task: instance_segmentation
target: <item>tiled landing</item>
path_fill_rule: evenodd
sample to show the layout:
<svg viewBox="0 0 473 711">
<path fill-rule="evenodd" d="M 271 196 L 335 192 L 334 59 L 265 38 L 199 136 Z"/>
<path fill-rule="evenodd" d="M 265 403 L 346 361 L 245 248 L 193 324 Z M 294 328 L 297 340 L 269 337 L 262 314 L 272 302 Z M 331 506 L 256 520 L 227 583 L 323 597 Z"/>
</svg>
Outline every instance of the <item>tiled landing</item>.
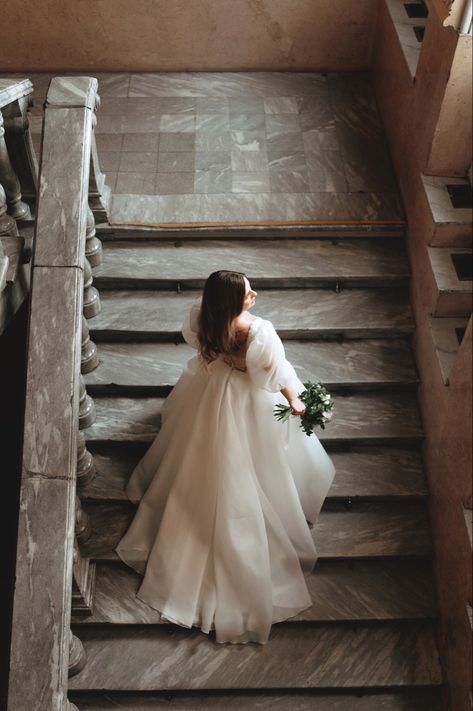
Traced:
<svg viewBox="0 0 473 711">
<path fill-rule="evenodd" d="M 385 137 L 366 73 L 302 73 L 256 72 L 252 73 L 186 73 L 98 75 L 101 100 L 96 131 L 101 167 L 114 194 L 111 218 L 113 223 L 158 224 L 353 222 L 402 222 L 404 217 Z M 45 74 L 31 77 L 38 90 L 38 101 L 41 106 L 49 77 Z M 37 120 L 33 130 L 41 128 Z"/>
</svg>

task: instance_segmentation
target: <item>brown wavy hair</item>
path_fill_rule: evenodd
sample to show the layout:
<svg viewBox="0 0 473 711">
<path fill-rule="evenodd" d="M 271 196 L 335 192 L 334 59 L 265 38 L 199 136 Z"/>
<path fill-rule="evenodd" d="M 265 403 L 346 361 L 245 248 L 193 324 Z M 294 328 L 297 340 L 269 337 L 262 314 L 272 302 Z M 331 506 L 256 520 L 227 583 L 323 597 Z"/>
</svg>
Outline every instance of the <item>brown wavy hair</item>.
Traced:
<svg viewBox="0 0 473 711">
<path fill-rule="evenodd" d="M 231 322 L 242 312 L 245 295 L 245 274 L 232 271 L 220 270 L 210 274 L 204 286 L 201 308 L 198 325 L 198 338 L 200 345 L 200 352 L 203 358 L 208 362 L 215 360 L 220 353 L 229 354 L 238 349 L 235 332 Z"/>
</svg>

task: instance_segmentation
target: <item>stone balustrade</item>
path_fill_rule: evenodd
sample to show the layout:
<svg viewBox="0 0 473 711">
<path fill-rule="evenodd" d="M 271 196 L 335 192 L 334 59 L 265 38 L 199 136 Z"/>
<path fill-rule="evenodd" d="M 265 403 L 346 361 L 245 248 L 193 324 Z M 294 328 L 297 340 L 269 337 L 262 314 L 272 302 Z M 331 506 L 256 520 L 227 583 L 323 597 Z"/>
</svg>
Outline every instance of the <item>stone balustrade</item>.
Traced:
<svg viewBox="0 0 473 711">
<path fill-rule="evenodd" d="M 92 268 L 101 261 L 101 245 L 95 234 L 95 222 L 89 199 L 89 185 L 96 185 L 97 174 L 92 180 L 95 110 L 98 104 L 97 80 L 89 77 L 58 77 L 51 81 L 45 106 L 42 151 L 36 208 L 35 247 L 32 267 L 25 415 L 15 593 L 13 606 L 8 711 L 23 708 L 33 711 L 65 711 L 74 708 L 67 698 L 67 675 L 77 673 L 86 662 L 83 646 L 70 630 L 71 606 L 82 614 L 90 614 L 94 586 L 95 566 L 80 554 L 80 546 L 89 536 L 90 523 L 80 504 L 78 491 L 93 478 L 95 469 L 92 457 L 79 430 L 90 425 L 95 419 L 94 403 L 87 394 L 81 372 L 88 372 L 98 366 L 97 348 L 90 338 L 86 320 L 100 311 L 100 298 L 93 285 Z M 27 216 L 17 183 L 12 178 L 5 189 L 6 207 L 0 190 L 0 229 L 15 213 L 23 219 Z M 19 163 L 5 161 L 12 177 Z M 100 201 L 96 187 L 92 200 Z M 7 89 L 0 84 L 0 98 Z"/>
</svg>

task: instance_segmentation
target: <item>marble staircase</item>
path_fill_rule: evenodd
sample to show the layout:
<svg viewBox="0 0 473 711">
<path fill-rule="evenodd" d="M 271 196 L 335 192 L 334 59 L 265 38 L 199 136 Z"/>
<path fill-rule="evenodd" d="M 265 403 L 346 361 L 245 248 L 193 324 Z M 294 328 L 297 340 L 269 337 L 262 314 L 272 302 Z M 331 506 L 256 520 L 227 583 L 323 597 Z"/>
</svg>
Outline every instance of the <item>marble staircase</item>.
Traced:
<svg viewBox="0 0 473 711">
<path fill-rule="evenodd" d="M 410 345 L 414 325 L 408 297 L 409 270 L 401 236 L 379 227 L 377 236 L 320 233 L 307 239 L 287 232 L 275 239 L 260 237 L 215 239 L 204 232 L 196 240 L 184 232 L 122 231 L 104 242 L 104 263 L 94 271 L 94 284 L 101 289 L 102 312 L 89 321 L 91 337 L 98 345 L 101 365 L 84 377 L 98 414 L 95 424 L 83 431 L 97 467 L 97 477 L 81 491 L 82 506 L 89 516 L 91 535 L 81 550 L 97 562 L 93 614 L 73 617 L 73 632 L 85 643 L 87 666 L 70 680 L 69 697 L 81 711 L 173 709 L 276 709 L 296 711 L 440 711 L 441 674 L 436 643 L 436 603 L 431 566 L 433 552 L 427 510 L 428 491 L 420 455 L 423 433 L 416 402 L 417 373 Z M 124 486 L 133 468 L 159 430 L 160 408 L 192 351 L 182 340 L 180 328 L 185 312 L 211 271 L 220 268 L 245 270 L 259 294 L 255 313 L 272 320 L 285 342 L 286 352 L 302 379 L 318 377 L 329 386 L 335 398 L 335 417 L 320 437 L 333 458 L 338 472 L 313 532 L 320 558 L 308 581 L 314 605 L 289 621 L 274 625 L 268 645 L 219 645 L 198 630 L 161 623 L 158 613 L 135 599 L 140 577 L 120 562 L 113 550 L 136 510 L 124 495 Z"/>
</svg>

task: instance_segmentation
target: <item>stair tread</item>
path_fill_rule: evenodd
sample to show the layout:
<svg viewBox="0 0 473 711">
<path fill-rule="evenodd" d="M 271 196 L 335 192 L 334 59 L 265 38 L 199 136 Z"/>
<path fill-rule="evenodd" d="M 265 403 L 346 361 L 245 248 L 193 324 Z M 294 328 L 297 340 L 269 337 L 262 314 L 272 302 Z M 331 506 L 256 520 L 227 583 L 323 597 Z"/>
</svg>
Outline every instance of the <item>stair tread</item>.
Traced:
<svg viewBox="0 0 473 711">
<path fill-rule="evenodd" d="M 312 574 L 305 578 L 313 601 L 312 607 L 291 618 L 291 622 L 320 621 L 374 620 L 435 618 L 436 609 L 430 561 L 390 560 L 377 560 L 339 561 L 321 560 L 317 564 Z M 85 625 L 101 623 L 114 624 L 165 624 L 159 613 L 135 596 L 143 577 L 123 564 L 99 563 L 97 567 L 93 607 L 93 615 L 74 619 Z"/>
<path fill-rule="evenodd" d="M 394 693 L 387 693 L 339 694 L 322 694 L 318 691 L 304 690 L 273 691 L 269 689 L 255 693 L 244 691 L 237 693 L 227 693 L 220 691 L 205 692 L 151 693 L 144 695 L 130 694 L 126 692 L 115 692 L 112 697 L 106 692 L 82 692 L 69 694 L 70 700 L 76 703 L 82 711 L 158 711 L 163 708 L 169 711 L 171 701 L 173 711 L 243 711 L 316 711 L 441 711 L 441 701 L 438 689 L 425 689 L 421 688 L 405 690 L 401 688 Z"/>
<path fill-rule="evenodd" d="M 407 442 L 419 441 L 422 437 L 422 429 L 415 396 L 409 392 L 357 393 L 353 395 L 335 394 L 334 399 L 334 417 L 325 430 L 318 430 L 317 435 L 321 441 L 333 443 L 350 441 L 375 442 L 381 443 L 386 441 Z M 97 413 L 96 422 L 84 431 L 87 441 L 136 441 L 149 442 L 153 440 L 159 428 L 161 404 L 165 401 L 161 398 L 149 397 L 140 397 L 134 398 L 116 397 L 98 398 L 94 400 Z"/>
<path fill-rule="evenodd" d="M 336 474 L 329 493 L 329 498 L 338 497 L 425 497 L 428 493 L 420 453 L 411 449 L 367 447 L 358 451 L 334 452 L 330 454 L 336 469 Z M 96 500 L 126 500 L 124 489 L 131 473 L 144 452 L 142 447 L 128 445 L 117 447 L 113 444 L 96 444 L 91 447 L 97 472 L 92 482 L 81 491 L 81 498 Z"/>
<path fill-rule="evenodd" d="M 413 556 L 423 557 L 431 555 L 432 547 L 427 512 L 423 502 L 403 502 L 395 506 L 392 502 L 358 502 L 349 510 L 340 505 L 333 510 L 327 510 L 327 504 L 321 512 L 312 532 L 318 555 L 322 558 L 406 557 Z M 80 547 L 84 556 L 102 560 L 119 560 L 114 549 L 127 529 L 135 513 L 136 506 L 128 502 L 105 502 L 98 504 L 84 501 L 83 506 L 90 518 L 91 535 L 89 540 Z"/>
<path fill-rule="evenodd" d="M 118 283 L 125 280 L 131 285 L 146 281 L 163 286 L 177 282 L 197 288 L 202 287 L 210 272 L 223 269 L 245 272 L 255 286 L 277 282 L 278 286 L 307 286 L 338 280 L 378 279 L 381 283 L 406 279 L 409 275 L 408 261 L 402 241 L 390 238 L 377 240 L 347 239 L 338 241 L 322 240 L 234 240 L 145 242 L 119 241 L 104 243 L 104 263 L 93 272 L 97 284 Z"/>
<path fill-rule="evenodd" d="M 320 624 L 316 626 L 283 623 L 273 626 L 268 643 L 264 646 L 228 644 L 223 648 L 198 630 L 153 625 L 123 629 L 84 626 L 74 629 L 84 645 L 88 662 L 83 670 L 69 680 L 70 689 L 133 690 L 188 689 L 325 688 L 329 687 L 346 688 L 416 686 L 442 683 L 432 624 L 424 622 L 395 622 L 372 625 Z M 117 661 L 127 659 L 126 665 Z"/>
<path fill-rule="evenodd" d="M 348 340 L 342 343 L 323 341 L 313 343 L 306 341 L 287 341 L 285 345 L 286 355 L 303 382 L 317 378 L 330 387 L 335 386 L 370 387 L 417 383 L 417 375 L 409 342 L 399 339 Z M 85 375 L 85 381 L 91 394 L 116 386 L 120 388 L 167 388 L 175 384 L 187 360 L 195 355 L 195 350 L 186 344 L 160 343 L 104 343 L 99 346 L 100 365 L 95 370 Z"/>
<path fill-rule="evenodd" d="M 346 289 L 338 293 L 325 289 L 261 290 L 258 297 L 257 314 L 272 321 L 281 337 L 298 338 L 317 335 L 328 336 L 340 333 L 365 337 L 385 336 L 391 338 L 413 331 L 413 320 L 406 290 L 397 288 L 377 289 Z M 200 291 L 185 291 L 180 293 L 149 290 L 119 290 L 101 293 L 102 311 L 88 323 L 94 337 L 102 340 L 111 335 L 125 335 L 131 339 L 140 334 L 159 336 L 163 340 L 180 336 L 183 321 L 192 304 L 200 295 Z"/>
</svg>

